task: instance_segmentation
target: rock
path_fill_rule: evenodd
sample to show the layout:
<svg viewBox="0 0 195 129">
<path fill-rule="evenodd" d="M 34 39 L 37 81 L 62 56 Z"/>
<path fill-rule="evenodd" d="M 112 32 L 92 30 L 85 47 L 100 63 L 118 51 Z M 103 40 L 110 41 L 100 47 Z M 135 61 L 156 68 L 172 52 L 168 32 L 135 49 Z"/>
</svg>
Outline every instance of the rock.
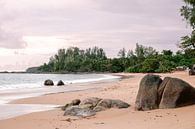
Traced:
<svg viewBox="0 0 195 129">
<path fill-rule="evenodd" d="M 81 101 L 79 100 L 81 99 L 74 99 L 76 100 L 72 100 L 72 102 L 68 104 L 67 104 L 61 108 L 61 109 L 65 111 L 68 107 L 79 105 Z"/>
<path fill-rule="evenodd" d="M 165 88 L 167 83 L 170 79 L 170 77 L 165 77 L 158 89 L 158 103 L 160 104 L 161 99 Z"/>
<path fill-rule="evenodd" d="M 49 80 L 45 80 L 44 85 L 47 86 L 53 86 L 54 84 L 52 80 L 48 79 Z"/>
<path fill-rule="evenodd" d="M 127 103 L 120 100 L 112 100 L 111 108 L 120 108 L 118 109 L 123 108 L 128 108 L 130 105 Z"/>
<path fill-rule="evenodd" d="M 97 105 L 97 106 L 102 107 L 106 109 L 108 109 L 112 107 L 112 100 L 110 99 L 104 99 L 100 101 Z"/>
<path fill-rule="evenodd" d="M 123 108 L 128 108 L 130 105 L 129 104 L 124 102 L 120 100 L 108 99 L 104 99 L 102 100 L 98 103 L 97 107 L 103 107 L 103 109 L 116 108 L 120 108 L 118 109 Z"/>
<path fill-rule="evenodd" d="M 164 109 L 165 108 L 175 108 L 190 105 L 195 104 L 195 88 L 186 82 L 182 80 L 177 78 L 165 77 L 161 84 L 161 80 L 159 76 L 151 75 L 146 75 L 141 81 L 140 86 L 136 100 L 136 109 L 139 110 L 150 110 L 158 108 Z"/>
<path fill-rule="evenodd" d="M 81 101 L 80 99 L 74 99 L 76 100 L 72 100 L 71 104 L 72 102 L 72 105 L 78 105 L 82 102 Z"/>
<path fill-rule="evenodd" d="M 94 108 L 102 99 L 101 98 L 91 97 L 92 98 L 88 98 L 84 100 L 80 103 L 80 105 L 91 104 Z"/>
<path fill-rule="evenodd" d="M 159 108 L 174 108 L 188 105 L 195 104 L 195 87 L 194 89 L 191 85 L 184 81 L 180 79 L 167 77 L 168 78 L 165 78 L 159 89 L 159 96 L 162 96 L 161 99 L 160 103 Z"/>
<path fill-rule="evenodd" d="M 66 109 L 65 113 L 63 114 L 66 115 L 75 116 L 84 117 L 88 117 L 93 116 L 97 113 L 94 111 L 89 107 L 90 105 L 85 106 L 87 105 L 84 106 L 82 105 L 83 106 L 77 105 L 79 106 L 72 106 Z"/>
<path fill-rule="evenodd" d="M 96 112 L 105 111 L 107 109 L 104 107 L 100 106 L 96 106 L 93 110 Z"/>
<path fill-rule="evenodd" d="M 141 110 L 145 111 L 146 110 L 157 109 L 159 104 L 157 103 L 159 103 L 158 98 L 158 89 L 161 83 L 162 83 L 162 78 L 161 80 L 160 76 L 154 75 L 147 75 L 141 80 L 138 93 L 136 98 L 135 107 L 136 110 Z"/>
<path fill-rule="evenodd" d="M 63 81 L 61 79 L 59 82 L 58 80 L 57 86 L 61 86 L 65 85 Z"/>
<path fill-rule="evenodd" d="M 67 104 L 63 107 L 61 108 L 65 111 L 64 115 L 78 116 L 85 117 L 91 116 L 95 115 L 96 112 L 103 111 L 107 109 L 114 108 L 128 108 L 130 105 L 120 100 L 104 99 L 92 97 L 93 98 L 88 98 L 82 101 L 82 102 L 78 99 L 73 100 L 71 103 Z"/>
<path fill-rule="evenodd" d="M 65 104 L 65 106 L 63 106 L 62 105 L 61 110 L 65 111 L 68 107 L 74 106 L 70 103 L 69 104 Z"/>
</svg>

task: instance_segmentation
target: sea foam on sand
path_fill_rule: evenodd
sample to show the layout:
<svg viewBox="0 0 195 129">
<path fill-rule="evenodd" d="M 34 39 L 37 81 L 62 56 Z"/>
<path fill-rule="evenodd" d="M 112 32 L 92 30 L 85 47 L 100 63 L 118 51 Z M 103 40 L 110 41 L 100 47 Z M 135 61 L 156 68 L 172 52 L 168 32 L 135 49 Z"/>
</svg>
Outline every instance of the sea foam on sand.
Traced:
<svg viewBox="0 0 195 129">
<path fill-rule="evenodd" d="M 0 107 L 0 120 L 6 119 L 22 115 L 35 112 L 46 111 L 51 110 L 60 105 L 47 105 L 31 104 L 1 104 Z"/>
</svg>

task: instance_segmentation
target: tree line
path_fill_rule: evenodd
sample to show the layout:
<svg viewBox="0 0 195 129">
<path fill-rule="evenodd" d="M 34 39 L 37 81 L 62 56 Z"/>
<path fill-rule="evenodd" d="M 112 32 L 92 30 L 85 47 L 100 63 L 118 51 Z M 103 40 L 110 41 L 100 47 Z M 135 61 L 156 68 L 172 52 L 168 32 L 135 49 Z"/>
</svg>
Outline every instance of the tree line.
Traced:
<svg viewBox="0 0 195 129">
<path fill-rule="evenodd" d="M 173 70 L 178 66 L 184 66 L 189 67 L 193 64 L 195 63 L 195 56 L 188 52 L 183 51 L 179 51 L 174 54 L 171 50 L 164 50 L 161 52 L 156 51 L 154 48 L 141 45 L 137 43 L 136 46 L 135 50 L 130 50 L 126 51 L 126 50 L 127 49 L 123 48 L 118 52 L 118 57 L 116 58 L 109 58 L 106 56 L 106 52 L 101 48 L 96 47 L 90 48 L 83 50 L 77 47 L 71 47 L 67 49 L 59 49 L 57 53 L 53 56 L 50 59 L 48 63 L 45 63 L 39 67 L 37 69 L 38 72 L 58 72 L 62 73 L 79 72 L 148 72 L 169 72 Z"/>
</svg>

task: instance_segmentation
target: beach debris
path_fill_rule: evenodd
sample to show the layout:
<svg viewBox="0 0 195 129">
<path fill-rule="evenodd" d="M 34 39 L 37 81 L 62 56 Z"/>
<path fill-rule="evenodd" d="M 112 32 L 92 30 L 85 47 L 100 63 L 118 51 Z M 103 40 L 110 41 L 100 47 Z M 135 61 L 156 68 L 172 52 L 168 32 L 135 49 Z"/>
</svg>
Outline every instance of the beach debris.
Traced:
<svg viewBox="0 0 195 129">
<path fill-rule="evenodd" d="M 57 86 L 61 86 L 65 85 L 63 81 L 61 79 L 59 82 L 58 80 Z"/>
<path fill-rule="evenodd" d="M 47 86 L 53 86 L 54 84 L 52 80 L 48 79 L 44 81 L 44 85 Z"/>
<path fill-rule="evenodd" d="M 161 80 L 159 76 L 155 75 L 147 75 L 141 80 L 140 84 L 139 89 L 136 100 L 135 105 L 135 109 L 145 111 L 159 108 L 163 109 L 168 108 L 175 108 L 190 105 L 195 104 L 195 88 L 194 88 L 189 84 L 186 82 L 182 80 L 177 78 L 165 77 L 163 81 Z"/>
<path fill-rule="evenodd" d="M 84 100 L 79 103 L 76 103 L 79 105 L 73 105 L 73 101 L 75 101 L 74 99 L 71 103 L 67 104 L 63 107 L 61 108 L 65 111 L 64 115 L 76 116 L 83 117 L 87 117 L 94 116 L 96 113 L 97 112 L 103 111 L 112 108 L 119 108 L 117 109 L 124 108 L 128 108 L 130 105 L 127 103 L 120 100 L 108 99 L 104 99 L 93 97 L 92 97 Z"/>
</svg>

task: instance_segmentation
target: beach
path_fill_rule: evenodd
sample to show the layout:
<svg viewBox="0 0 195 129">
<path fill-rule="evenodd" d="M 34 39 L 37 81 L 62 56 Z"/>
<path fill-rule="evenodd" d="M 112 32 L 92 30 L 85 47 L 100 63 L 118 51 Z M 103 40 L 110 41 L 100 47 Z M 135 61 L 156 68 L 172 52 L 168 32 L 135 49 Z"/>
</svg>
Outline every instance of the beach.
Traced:
<svg viewBox="0 0 195 129">
<path fill-rule="evenodd" d="M 135 111 L 135 101 L 139 86 L 140 81 L 145 74 L 137 73 L 138 74 L 122 73 L 118 74 L 113 74 L 123 76 L 123 78 L 116 81 L 103 81 L 86 84 L 93 88 L 92 89 L 77 91 L 67 92 L 63 92 L 43 95 L 36 97 L 26 98 L 12 101 L 11 104 L 37 104 L 60 105 L 64 105 L 74 99 L 79 99 L 83 100 L 89 97 L 96 97 L 118 99 L 125 101 L 131 105 L 128 109 L 112 109 L 97 113 L 95 116 L 87 118 L 82 118 L 66 116 L 63 116 L 64 112 L 60 108 L 56 108 L 48 111 L 38 112 L 27 114 L 4 120 L 0 120 L 0 129 L 26 129 L 24 128 L 33 129 L 96 129 L 130 129 L 128 128 L 137 129 L 170 129 L 195 129 L 195 105 L 188 106 L 180 108 L 170 109 L 160 109 L 148 111 Z M 190 84 L 195 87 L 195 76 L 189 76 L 187 72 L 173 72 L 175 73 L 159 74 L 162 78 L 169 76 L 172 77 L 176 77 L 184 80 Z"/>
</svg>

